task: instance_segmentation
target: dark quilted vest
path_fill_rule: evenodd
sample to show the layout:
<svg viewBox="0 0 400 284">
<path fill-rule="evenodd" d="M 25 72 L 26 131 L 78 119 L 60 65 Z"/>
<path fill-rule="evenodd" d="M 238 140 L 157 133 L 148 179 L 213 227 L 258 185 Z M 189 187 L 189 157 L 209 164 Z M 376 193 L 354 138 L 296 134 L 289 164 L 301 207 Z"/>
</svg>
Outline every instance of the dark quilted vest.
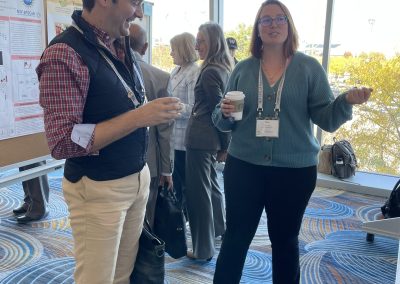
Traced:
<svg viewBox="0 0 400 284">
<path fill-rule="evenodd" d="M 97 48 L 102 49 L 106 55 L 110 58 L 125 81 L 134 92 L 140 102 L 144 101 L 144 94 L 136 74 L 133 70 L 134 61 L 130 52 L 126 53 L 129 69 L 106 49 L 99 45 L 95 35 L 85 21 L 81 17 L 81 11 L 75 11 L 72 17 L 77 26 L 82 30 L 83 34 L 75 28 L 71 27 L 51 41 L 50 45 L 58 43 L 65 43 L 74 49 L 81 57 L 89 69 L 90 77 L 90 84 L 83 115 L 83 123 L 96 124 L 103 121 L 108 120 L 135 108 L 120 80 L 110 66 L 98 52 Z M 144 166 L 147 147 L 147 128 L 140 128 L 123 138 L 116 141 L 100 150 L 98 155 L 93 155 L 67 159 L 65 164 L 64 175 L 70 182 L 77 182 L 84 176 L 94 180 L 101 181 L 121 178 L 140 171 Z M 126 40 L 126 50 L 130 50 Z"/>
</svg>

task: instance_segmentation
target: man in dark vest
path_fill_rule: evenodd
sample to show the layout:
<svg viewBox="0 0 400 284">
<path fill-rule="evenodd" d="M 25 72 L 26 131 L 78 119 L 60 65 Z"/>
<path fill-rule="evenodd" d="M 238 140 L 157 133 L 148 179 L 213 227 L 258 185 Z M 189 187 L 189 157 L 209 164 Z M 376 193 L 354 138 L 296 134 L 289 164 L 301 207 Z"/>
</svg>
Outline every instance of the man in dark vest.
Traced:
<svg viewBox="0 0 400 284">
<path fill-rule="evenodd" d="M 74 276 L 76 284 L 99 283 L 129 283 L 129 277 L 133 269 L 138 247 L 138 241 L 142 228 L 149 189 L 150 177 L 145 158 L 147 146 L 147 127 L 171 121 L 180 115 L 181 107 L 178 99 L 169 97 L 157 99 L 145 104 L 144 96 L 145 90 L 138 66 L 131 54 L 128 37 L 130 24 L 134 19 L 143 17 L 142 0 L 83 0 L 83 11 L 75 11 L 72 16 L 73 24 L 52 41 L 44 52 L 37 70 L 40 86 L 40 103 L 43 108 L 46 137 L 53 157 L 57 159 L 66 159 L 63 182 L 64 197 L 68 205 L 73 236 L 76 267 Z"/>
</svg>

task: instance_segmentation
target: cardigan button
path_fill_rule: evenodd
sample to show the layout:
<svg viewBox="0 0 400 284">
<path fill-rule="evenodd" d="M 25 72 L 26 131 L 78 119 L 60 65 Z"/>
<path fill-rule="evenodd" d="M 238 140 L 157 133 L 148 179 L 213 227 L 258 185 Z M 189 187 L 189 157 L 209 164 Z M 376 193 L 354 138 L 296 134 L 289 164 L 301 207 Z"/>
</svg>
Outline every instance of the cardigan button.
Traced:
<svg viewBox="0 0 400 284">
<path fill-rule="evenodd" d="M 272 158 L 268 155 L 265 155 L 264 158 L 265 160 L 270 161 L 271 159 Z"/>
</svg>

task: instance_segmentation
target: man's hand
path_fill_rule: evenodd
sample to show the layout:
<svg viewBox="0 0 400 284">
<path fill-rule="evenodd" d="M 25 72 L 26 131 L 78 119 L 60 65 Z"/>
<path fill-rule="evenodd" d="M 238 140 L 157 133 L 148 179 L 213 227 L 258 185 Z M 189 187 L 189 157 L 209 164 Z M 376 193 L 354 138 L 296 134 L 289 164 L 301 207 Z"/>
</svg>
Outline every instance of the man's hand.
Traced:
<svg viewBox="0 0 400 284">
<path fill-rule="evenodd" d="M 147 127 L 169 122 L 179 117 L 183 108 L 178 98 L 172 97 L 165 97 L 150 101 L 150 102 L 136 109 L 132 110 L 106 121 L 101 122 L 96 125 L 94 142 L 91 151 L 95 152 L 122 138 L 139 128 Z"/>
<path fill-rule="evenodd" d="M 169 184 L 168 185 L 168 190 L 172 190 L 173 188 L 173 181 L 172 176 L 165 176 L 161 175 L 160 178 L 159 185 L 164 186 L 165 183 Z"/>
<path fill-rule="evenodd" d="M 367 102 L 373 90 L 372 88 L 368 88 L 364 87 L 360 88 L 354 87 L 348 91 L 346 95 L 346 99 L 347 103 L 354 105 L 355 104 L 361 104 Z"/>
<path fill-rule="evenodd" d="M 181 116 L 180 115 L 183 110 L 183 104 L 181 104 L 179 99 L 174 97 L 165 97 L 163 98 L 159 98 L 151 101 L 142 106 L 132 111 L 136 112 L 140 113 L 139 117 L 141 126 L 143 127 L 148 126 L 152 126 L 168 122 Z"/>
</svg>

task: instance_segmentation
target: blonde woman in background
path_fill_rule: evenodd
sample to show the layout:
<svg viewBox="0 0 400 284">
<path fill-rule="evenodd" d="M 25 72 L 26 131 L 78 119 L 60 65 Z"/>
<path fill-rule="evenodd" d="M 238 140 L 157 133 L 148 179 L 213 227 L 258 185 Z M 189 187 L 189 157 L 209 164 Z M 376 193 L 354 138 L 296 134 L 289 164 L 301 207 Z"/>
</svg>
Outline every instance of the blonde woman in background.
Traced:
<svg viewBox="0 0 400 284">
<path fill-rule="evenodd" d="M 172 143 L 174 151 L 174 161 L 173 182 L 177 198 L 185 213 L 186 213 L 184 191 L 185 193 L 185 169 L 186 149 L 184 145 L 184 138 L 188 122 L 194 103 L 194 88 L 199 72 L 199 66 L 195 63 L 198 59 L 198 55 L 195 49 L 195 37 L 191 34 L 186 32 L 175 36 L 170 40 L 171 50 L 170 54 L 173 59 L 173 63 L 178 66 L 171 72 L 169 86 L 169 93 L 174 97 L 178 97 L 184 106 L 182 114 L 175 122 L 174 127 L 174 131 L 172 137 Z"/>
</svg>

